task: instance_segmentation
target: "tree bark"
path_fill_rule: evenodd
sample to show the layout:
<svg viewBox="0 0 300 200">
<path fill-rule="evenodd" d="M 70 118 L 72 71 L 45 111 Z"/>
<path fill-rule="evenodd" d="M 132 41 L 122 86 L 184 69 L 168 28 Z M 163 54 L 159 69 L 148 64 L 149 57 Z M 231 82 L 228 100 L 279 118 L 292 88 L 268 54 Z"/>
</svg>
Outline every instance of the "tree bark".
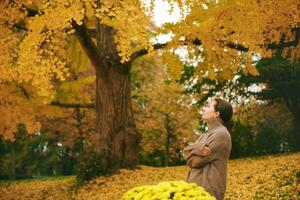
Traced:
<svg viewBox="0 0 300 200">
<path fill-rule="evenodd" d="M 98 20 L 97 25 L 97 44 L 98 52 L 101 62 L 95 67 L 96 71 L 96 106 L 96 136 L 97 152 L 104 158 L 101 162 L 102 168 L 116 170 L 122 167 L 134 167 L 138 161 L 138 149 L 140 137 L 135 124 L 133 114 L 131 100 L 131 86 L 130 71 L 131 63 L 129 62 L 124 64 L 120 62 L 120 58 L 117 51 L 113 38 L 115 33 L 115 29 L 102 24 Z"/>
<path fill-rule="evenodd" d="M 116 170 L 123 167 L 135 167 L 138 161 L 138 152 L 140 137 L 135 124 L 133 114 L 131 100 L 131 83 L 130 74 L 131 62 L 121 63 L 121 58 L 119 57 L 114 38 L 116 31 L 111 27 L 101 24 L 100 20 L 96 18 L 96 45 L 88 34 L 88 30 L 85 24 L 81 25 L 77 25 L 74 21 L 72 24 L 76 31 L 78 39 L 89 58 L 96 71 L 96 93 L 95 97 L 96 119 L 96 132 L 95 141 L 97 154 L 101 157 L 101 168 L 105 170 L 108 169 Z"/>
</svg>

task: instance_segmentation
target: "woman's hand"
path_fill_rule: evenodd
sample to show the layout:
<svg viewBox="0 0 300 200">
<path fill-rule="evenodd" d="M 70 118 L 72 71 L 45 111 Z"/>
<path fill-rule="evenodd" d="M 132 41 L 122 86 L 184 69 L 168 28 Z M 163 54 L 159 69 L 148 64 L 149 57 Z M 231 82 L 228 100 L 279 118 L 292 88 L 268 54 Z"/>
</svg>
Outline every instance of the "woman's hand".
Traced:
<svg viewBox="0 0 300 200">
<path fill-rule="evenodd" d="M 201 155 L 203 156 L 207 156 L 212 152 L 210 148 L 208 146 L 204 146 L 204 147 L 201 151 Z"/>
</svg>

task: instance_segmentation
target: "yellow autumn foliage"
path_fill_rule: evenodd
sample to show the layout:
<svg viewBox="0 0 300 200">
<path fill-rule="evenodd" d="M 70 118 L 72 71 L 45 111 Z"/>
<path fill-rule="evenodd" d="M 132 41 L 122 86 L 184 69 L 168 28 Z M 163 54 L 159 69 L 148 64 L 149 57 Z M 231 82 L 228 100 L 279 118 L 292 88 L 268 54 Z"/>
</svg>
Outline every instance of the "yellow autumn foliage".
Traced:
<svg viewBox="0 0 300 200">
<path fill-rule="evenodd" d="M 73 177 L 63 179 L 42 181 L 37 180 L 15 183 L 0 184 L 0 199 L 10 200 L 41 199 L 47 199 L 66 200 L 70 199 L 81 200 L 120 200 L 123 194 L 134 187 L 145 185 L 152 185 L 167 181 L 172 181 L 185 180 L 187 174 L 189 169 L 185 166 L 167 167 L 154 167 L 140 166 L 135 170 L 130 170 L 124 169 L 118 174 L 112 176 L 95 178 L 84 186 L 75 191 L 72 188 L 75 182 Z M 294 154 L 268 156 L 253 158 L 248 158 L 233 160 L 229 160 L 228 173 L 228 179 L 227 190 L 225 196 L 225 200 L 248 200 L 255 199 L 270 200 L 289 199 L 293 200 L 299 197 L 300 186 L 299 181 L 300 157 L 300 153 L 292 153 Z"/>
<path fill-rule="evenodd" d="M 41 1 L 26 0 L 16 1 L 5 0 L 0 2 L 0 9 L 4 11 L 0 13 L 0 45 L 4 47 L 0 49 L 1 54 L 0 67 L 0 80 L 16 80 L 20 83 L 28 82 L 37 88 L 36 93 L 42 96 L 53 98 L 53 80 L 63 81 L 69 74 L 69 70 L 66 64 L 66 46 L 71 34 L 75 33 L 74 24 L 81 25 L 86 24 L 85 31 L 96 28 L 100 24 L 113 28 L 114 40 L 117 50 L 115 57 L 119 56 L 120 62 L 131 62 L 133 54 L 143 49 L 150 53 L 154 48 L 151 39 L 160 34 L 172 33 L 173 37 L 166 47 L 164 52 L 169 61 L 170 71 L 177 76 L 182 64 L 179 59 L 174 58 L 176 49 L 184 46 L 188 52 L 189 58 L 194 58 L 199 61 L 196 65 L 196 75 L 200 80 L 203 75 L 213 79 L 220 78 L 231 79 L 240 67 L 244 73 L 256 74 L 258 73 L 252 62 L 253 55 L 270 56 L 274 53 L 279 53 L 291 60 L 299 58 L 300 46 L 296 34 L 299 33 L 300 17 L 299 0 L 272 0 L 264 1 L 230 0 L 209 1 L 199 0 L 167 0 L 171 6 L 170 13 L 174 8 L 175 4 L 179 6 L 181 20 L 176 23 L 168 23 L 161 27 L 157 27 L 151 20 L 154 12 L 154 0 L 149 1 L 150 8 L 138 0 L 102 0 L 100 4 L 93 0 L 63 0 Z M 36 8 L 38 13 L 33 17 L 27 17 L 28 12 L 27 8 Z M 16 30 L 16 23 L 23 23 L 25 31 Z M 99 41 L 94 45 L 99 47 Z M 90 39 L 95 43 L 95 38 Z M 270 48 L 275 46 L 279 48 Z"/>
<path fill-rule="evenodd" d="M 0 199 L 3 200 L 26 200 L 30 199 L 35 200 L 41 199 L 54 200 L 65 200 L 70 198 L 72 194 L 70 188 L 74 181 L 74 178 L 64 178 L 66 179 L 50 180 L 26 181 L 22 181 L 16 184 L 11 184 L 11 183 L 0 185 L 1 190 Z"/>
<path fill-rule="evenodd" d="M 19 76 L 18 80 L 20 83 L 25 82 L 29 82 L 38 89 L 37 93 L 41 96 L 44 96 L 53 98 L 52 94 L 53 88 L 52 81 L 55 79 L 62 81 L 69 75 L 68 70 L 65 66 L 65 51 L 64 51 L 68 37 L 68 34 L 72 34 L 72 28 L 71 24 L 73 20 L 80 24 L 84 16 L 83 3 L 78 0 L 71 3 L 60 1 L 50 1 L 45 3 L 40 9 L 45 14 L 36 16 L 36 17 L 27 21 L 29 31 L 19 46 L 19 52 L 17 66 L 18 66 Z"/>
<path fill-rule="evenodd" d="M 1 112 L 0 121 L 1 119 L 0 128 L 0 136 L 6 140 L 15 141 L 15 135 L 18 131 L 17 125 L 20 123 L 24 124 L 29 134 L 39 131 L 41 125 L 40 124 L 35 117 L 34 113 L 36 113 L 36 108 L 33 107 L 34 103 L 16 94 L 17 92 L 14 87 L 8 85 L 0 84 L 0 114 Z"/>
</svg>

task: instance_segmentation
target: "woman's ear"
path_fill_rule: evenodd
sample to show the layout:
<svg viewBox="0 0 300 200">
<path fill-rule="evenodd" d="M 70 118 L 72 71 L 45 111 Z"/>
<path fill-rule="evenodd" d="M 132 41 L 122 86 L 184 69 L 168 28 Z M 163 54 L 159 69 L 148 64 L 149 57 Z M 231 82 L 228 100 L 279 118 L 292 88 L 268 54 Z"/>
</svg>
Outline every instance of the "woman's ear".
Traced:
<svg viewBox="0 0 300 200">
<path fill-rule="evenodd" d="M 216 112 L 215 113 L 215 118 L 219 118 L 220 116 L 220 112 L 218 111 Z"/>
</svg>

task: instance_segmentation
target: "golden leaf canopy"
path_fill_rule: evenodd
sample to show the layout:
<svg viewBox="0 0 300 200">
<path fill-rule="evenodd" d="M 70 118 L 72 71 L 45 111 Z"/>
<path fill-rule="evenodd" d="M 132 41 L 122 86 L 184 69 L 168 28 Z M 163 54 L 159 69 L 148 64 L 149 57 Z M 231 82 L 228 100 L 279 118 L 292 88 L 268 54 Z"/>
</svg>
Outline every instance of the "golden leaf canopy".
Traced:
<svg viewBox="0 0 300 200">
<path fill-rule="evenodd" d="M 175 53 L 174 49 L 185 46 L 189 55 L 197 60 L 197 77 L 207 76 L 213 79 L 230 79 L 241 67 L 245 73 L 257 74 L 257 70 L 253 64 L 253 55 L 269 56 L 273 53 L 279 53 L 293 60 L 299 58 L 299 38 L 300 12 L 298 0 L 278 0 L 260 1 L 234 0 L 196 0 L 174 1 L 168 0 L 173 10 L 176 5 L 180 8 L 182 19 L 176 23 L 168 23 L 161 27 L 156 27 L 151 19 L 155 5 L 151 0 L 148 8 L 143 1 L 133 0 L 104 0 L 99 3 L 92 0 L 76 0 L 12 1 L 4 0 L 0 4 L 2 10 L 0 23 L 1 29 L 0 33 L 1 55 L 0 70 L 1 80 L 16 80 L 20 83 L 28 82 L 37 88 L 37 95 L 53 98 L 53 80 L 63 81 L 69 74 L 66 64 L 65 51 L 69 35 L 75 32 L 71 24 L 75 22 L 80 26 L 84 21 L 89 27 L 96 28 L 95 17 L 99 19 L 101 23 L 113 27 L 116 31 L 114 37 L 118 52 L 122 62 L 128 62 L 134 52 L 144 49 L 149 52 L 154 49 L 151 39 L 161 33 L 172 33 L 173 37 L 165 49 L 166 54 Z M 24 24 L 25 34 L 15 30 L 17 25 Z M 28 14 L 28 8 L 39 13 L 33 17 Z M 170 59 L 173 67 L 180 68 L 182 63 L 174 65 L 174 59 Z M 177 68 L 172 71 L 181 71 Z"/>
</svg>

